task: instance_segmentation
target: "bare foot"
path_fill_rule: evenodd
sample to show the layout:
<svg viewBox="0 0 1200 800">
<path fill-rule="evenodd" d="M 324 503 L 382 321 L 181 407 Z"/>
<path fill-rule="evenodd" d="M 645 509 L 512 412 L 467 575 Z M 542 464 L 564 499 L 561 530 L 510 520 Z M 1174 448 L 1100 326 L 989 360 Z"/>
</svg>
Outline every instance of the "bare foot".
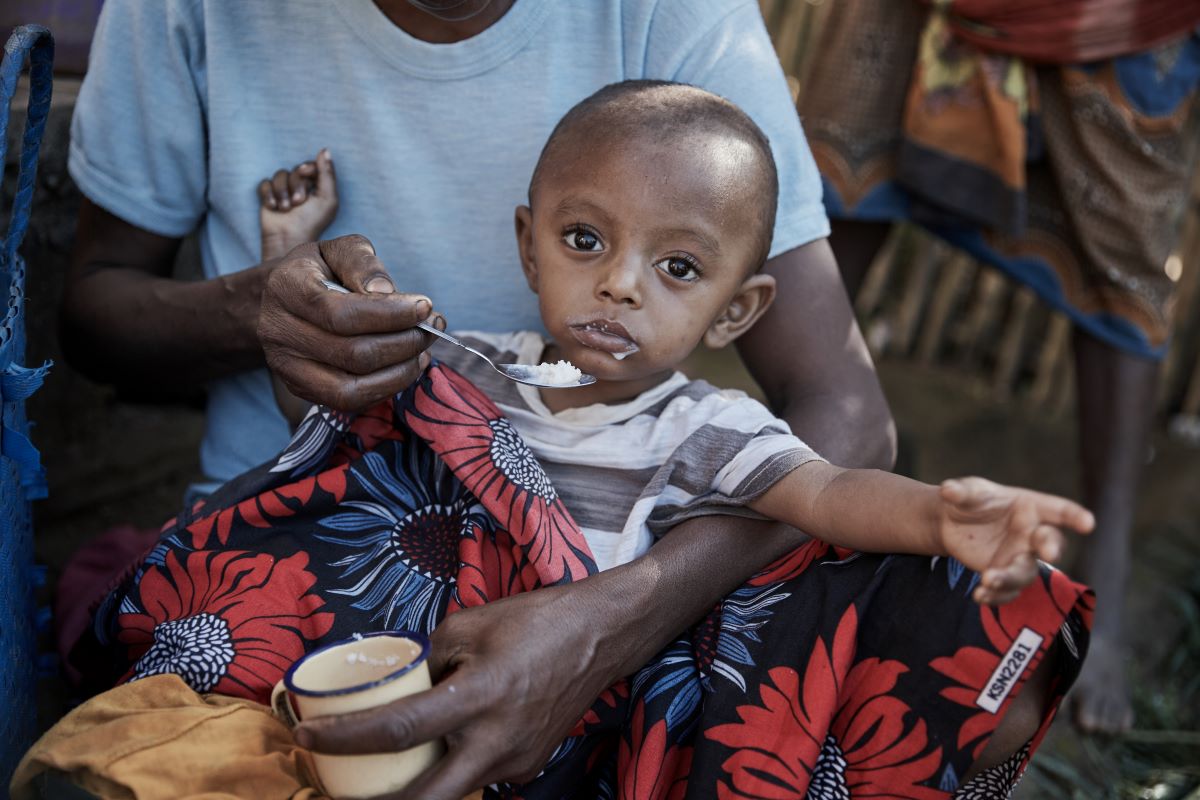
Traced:
<svg viewBox="0 0 1200 800">
<path fill-rule="evenodd" d="M 1081 732 L 1105 735 L 1119 734 L 1130 729 L 1134 721 L 1127 667 L 1128 650 L 1124 624 L 1125 587 L 1128 581 L 1128 532 L 1131 522 L 1123 514 L 1120 526 L 1106 525 L 1090 540 L 1079 570 L 1081 579 L 1095 590 L 1096 601 L 1089 646 L 1080 674 L 1067 701 L 1071 710 L 1071 719 Z"/>
<path fill-rule="evenodd" d="M 1093 636 L 1080 674 L 1068 700 L 1074 725 L 1083 732 L 1110 735 L 1125 732 L 1133 726 L 1134 716 L 1125 665 L 1126 652 L 1123 642 L 1098 636 Z"/>
</svg>

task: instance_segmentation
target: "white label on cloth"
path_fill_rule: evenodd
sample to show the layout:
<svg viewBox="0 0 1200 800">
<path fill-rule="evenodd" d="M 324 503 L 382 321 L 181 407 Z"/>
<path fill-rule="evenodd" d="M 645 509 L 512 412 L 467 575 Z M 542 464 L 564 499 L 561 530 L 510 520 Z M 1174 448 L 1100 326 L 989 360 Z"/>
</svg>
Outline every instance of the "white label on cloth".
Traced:
<svg viewBox="0 0 1200 800">
<path fill-rule="evenodd" d="M 1032 629 L 1025 626 L 1001 659 L 976 701 L 977 706 L 991 713 L 996 713 L 1036 654 L 1045 638 Z"/>
</svg>

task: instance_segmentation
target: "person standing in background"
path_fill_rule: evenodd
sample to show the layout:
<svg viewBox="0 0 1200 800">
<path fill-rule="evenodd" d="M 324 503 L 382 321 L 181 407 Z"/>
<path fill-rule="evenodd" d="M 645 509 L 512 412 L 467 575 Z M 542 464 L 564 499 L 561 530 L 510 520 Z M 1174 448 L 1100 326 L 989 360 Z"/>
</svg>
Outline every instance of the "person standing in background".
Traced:
<svg viewBox="0 0 1200 800">
<path fill-rule="evenodd" d="M 1147 455 L 1159 362 L 1165 354 L 1172 283 L 1162 269 L 1176 239 L 1200 137 L 1200 30 L 1200 5 L 1159 0 L 1051 0 L 1006 4 L 1002 15 L 990 3 L 964 0 L 950 4 L 841 0 L 830 9 L 798 107 L 822 176 L 833 232 L 830 240 L 852 297 L 894 221 L 911 220 L 1030 287 L 1072 320 L 1084 503 L 1096 512 L 1097 528 L 1076 571 L 1098 594 L 1091 650 L 1071 700 L 1073 720 L 1084 731 L 1112 733 L 1128 729 L 1133 721 L 1126 671 L 1122 610 L 1138 481 Z"/>
</svg>

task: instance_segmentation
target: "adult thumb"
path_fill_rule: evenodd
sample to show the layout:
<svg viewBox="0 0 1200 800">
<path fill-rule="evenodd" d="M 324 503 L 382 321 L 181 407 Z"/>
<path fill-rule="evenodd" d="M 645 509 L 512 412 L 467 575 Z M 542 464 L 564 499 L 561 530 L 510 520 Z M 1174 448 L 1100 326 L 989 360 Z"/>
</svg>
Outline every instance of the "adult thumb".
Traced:
<svg viewBox="0 0 1200 800">
<path fill-rule="evenodd" d="M 318 242 L 322 259 L 341 284 L 353 293 L 392 294 L 395 290 L 387 270 L 375 253 L 374 248 L 366 237 L 356 234 L 352 234 L 332 239 Z"/>
</svg>

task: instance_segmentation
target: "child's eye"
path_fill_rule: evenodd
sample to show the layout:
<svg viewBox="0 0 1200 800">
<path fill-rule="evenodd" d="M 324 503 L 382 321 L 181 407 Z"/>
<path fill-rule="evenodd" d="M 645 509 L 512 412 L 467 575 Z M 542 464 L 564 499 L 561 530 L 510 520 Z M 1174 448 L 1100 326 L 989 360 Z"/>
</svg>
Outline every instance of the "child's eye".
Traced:
<svg viewBox="0 0 1200 800">
<path fill-rule="evenodd" d="M 598 236 L 586 229 L 577 227 L 568 230 L 563 237 L 563 241 L 571 248 L 579 251 L 592 252 L 601 250 L 602 246 Z"/>
<path fill-rule="evenodd" d="M 656 262 L 654 266 L 671 277 L 686 282 L 696 281 L 700 276 L 699 264 L 692 258 L 688 256 L 672 256 Z"/>
</svg>

